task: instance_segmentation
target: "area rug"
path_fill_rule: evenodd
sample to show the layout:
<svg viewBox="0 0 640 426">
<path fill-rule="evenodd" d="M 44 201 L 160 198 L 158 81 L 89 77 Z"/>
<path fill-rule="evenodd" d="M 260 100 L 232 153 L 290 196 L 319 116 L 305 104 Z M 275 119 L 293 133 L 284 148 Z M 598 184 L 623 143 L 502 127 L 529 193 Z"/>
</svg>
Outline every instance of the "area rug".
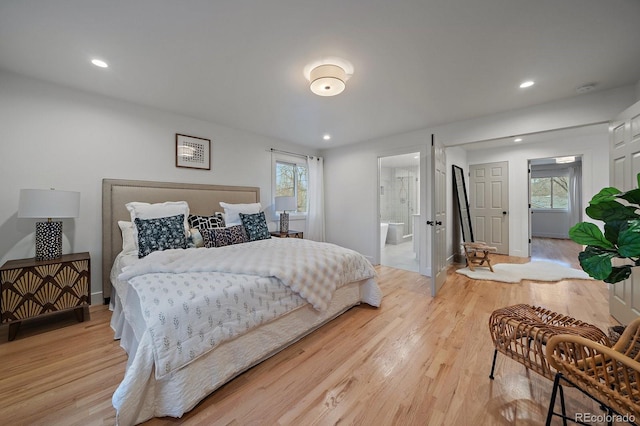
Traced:
<svg viewBox="0 0 640 426">
<path fill-rule="evenodd" d="M 508 263 L 498 264 L 493 266 L 495 272 L 492 273 L 488 268 L 482 267 L 475 267 L 475 272 L 466 267 L 455 271 L 476 280 L 488 280 L 512 283 L 517 283 L 523 280 L 540 281 L 559 281 L 565 279 L 592 279 L 584 271 L 567 267 L 554 262 L 536 261 L 523 264 L 512 264 Z"/>
</svg>

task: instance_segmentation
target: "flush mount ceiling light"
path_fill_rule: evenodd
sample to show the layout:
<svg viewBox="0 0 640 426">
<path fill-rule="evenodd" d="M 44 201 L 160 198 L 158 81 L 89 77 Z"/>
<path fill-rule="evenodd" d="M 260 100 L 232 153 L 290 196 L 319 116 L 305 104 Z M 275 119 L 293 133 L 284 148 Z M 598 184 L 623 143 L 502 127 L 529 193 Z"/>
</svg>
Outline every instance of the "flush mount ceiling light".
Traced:
<svg viewBox="0 0 640 426">
<path fill-rule="evenodd" d="M 522 142 L 523 139 L 521 138 L 516 138 L 512 141 L 516 143 Z"/>
<path fill-rule="evenodd" d="M 521 83 L 519 87 L 522 88 L 527 88 L 532 86 L 536 83 L 534 81 L 528 80 L 530 81 L 525 81 Z"/>
<path fill-rule="evenodd" d="M 304 75 L 310 83 L 310 88 L 312 92 L 320 96 L 334 96 L 343 92 L 346 87 L 346 81 L 350 78 L 353 73 L 353 66 L 347 61 L 337 58 L 325 58 L 325 59 L 311 63 L 304 68 Z"/>
<path fill-rule="evenodd" d="M 310 88 L 312 92 L 320 96 L 334 96 L 343 92 L 345 88 L 346 76 L 344 69 L 336 65 L 321 65 L 311 70 L 310 78 Z"/>
</svg>

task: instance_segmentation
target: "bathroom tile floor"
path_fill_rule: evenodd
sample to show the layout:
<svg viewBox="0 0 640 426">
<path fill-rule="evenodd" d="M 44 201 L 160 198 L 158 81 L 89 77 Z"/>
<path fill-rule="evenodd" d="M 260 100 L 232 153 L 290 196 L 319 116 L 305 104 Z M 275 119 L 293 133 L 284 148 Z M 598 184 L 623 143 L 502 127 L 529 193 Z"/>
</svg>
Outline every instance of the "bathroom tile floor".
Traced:
<svg viewBox="0 0 640 426">
<path fill-rule="evenodd" d="M 382 265 L 415 272 L 418 272 L 419 267 L 418 260 L 415 253 L 413 251 L 413 242 L 410 240 L 397 245 L 387 244 L 381 249 L 381 263 Z"/>
</svg>

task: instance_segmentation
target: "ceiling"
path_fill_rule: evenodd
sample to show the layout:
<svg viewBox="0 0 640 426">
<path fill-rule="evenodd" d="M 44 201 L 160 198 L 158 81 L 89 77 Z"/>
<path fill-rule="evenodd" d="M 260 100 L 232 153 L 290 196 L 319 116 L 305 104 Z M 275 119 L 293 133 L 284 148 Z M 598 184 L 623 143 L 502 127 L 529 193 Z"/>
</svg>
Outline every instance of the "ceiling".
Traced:
<svg viewBox="0 0 640 426">
<path fill-rule="evenodd" d="M 566 140 L 577 139 L 595 134 L 608 135 L 608 123 L 599 123 L 594 124 L 554 130 L 523 135 L 480 141 L 459 145 L 467 151 L 483 151 L 494 148 L 503 148 L 511 146 L 515 147 L 547 142 L 561 143 Z"/>
<path fill-rule="evenodd" d="M 515 109 L 578 95 L 576 88 L 593 83 L 596 91 L 637 83 L 640 77 L 640 0 L 322 0 L 239 0 L 233 1 L 175 0 L 0 0 L 0 68 L 5 70 L 299 144 L 317 148 L 327 148 Z M 309 64 L 329 57 L 345 58 L 355 70 L 342 95 L 322 98 L 311 93 L 302 71 Z M 101 69 L 89 64 L 95 56 L 108 62 L 109 68 Z M 537 83 L 529 89 L 519 89 L 519 84 L 530 78 Z M 333 137 L 328 142 L 321 138 L 326 132 Z"/>
</svg>

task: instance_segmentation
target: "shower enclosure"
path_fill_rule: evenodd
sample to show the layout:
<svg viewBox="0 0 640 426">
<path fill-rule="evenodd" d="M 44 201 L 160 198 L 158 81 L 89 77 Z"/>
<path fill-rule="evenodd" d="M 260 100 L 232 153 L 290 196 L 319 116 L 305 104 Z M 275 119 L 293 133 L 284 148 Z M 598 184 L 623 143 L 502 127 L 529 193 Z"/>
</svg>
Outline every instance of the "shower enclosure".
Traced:
<svg viewBox="0 0 640 426">
<path fill-rule="evenodd" d="M 397 243 L 404 241 L 397 241 L 396 237 L 391 235 L 393 227 L 399 228 L 398 231 L 403 240 L 410 240 L 413 233 L 413 216 L 419 213 L 419 159 L 415 159 L 416 165 L 396 166 L 386 166 L 385 163 L 386 158 L 383 158 L 380 173 L 381 182 L 380 195 L 380 217 L 382 222 L 390 224 L 388 242 Z"/>
</svg>

